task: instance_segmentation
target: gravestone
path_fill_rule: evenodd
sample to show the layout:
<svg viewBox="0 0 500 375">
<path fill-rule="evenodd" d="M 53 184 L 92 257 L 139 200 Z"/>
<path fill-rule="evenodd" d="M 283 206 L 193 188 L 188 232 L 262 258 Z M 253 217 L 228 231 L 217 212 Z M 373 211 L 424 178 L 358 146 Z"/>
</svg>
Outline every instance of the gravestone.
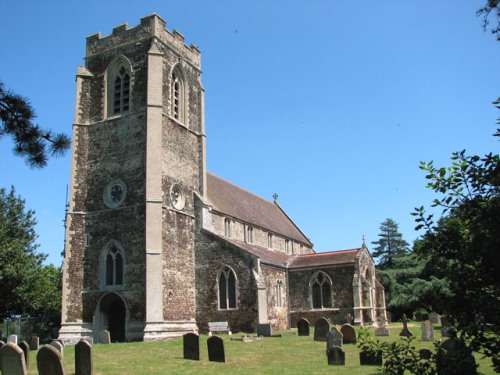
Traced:
<svg viewBox="0 0 500 375">
<path fill-rule="evenodd" d="M 302 318 L 298 320 L 297 324 L 298 336 L 309 336 L 310 334 L 310 324 L 308 320 L 303 318 Z"/>
<path fill-rule="evenodd" d="M 43 345 L 39 350 L 37 356 L 37 366 L 39 375 L 64 375 L 63 358 L 60 352 L 51 345 Z"/>
<path fill-rule="evenodd" d="M 326 336 L 327 334 L 330 330 L 330 323 L 326 318 L 322 317 L 316 321 L 314 335 L 314 341 L 326 341 Z"/>
<path fill-rule="evenodd" d="M 349 324 L 344 324 L 340 329 L 341 334 L 342 332 L 343 338 L 343 343 L 347 344 L 352 343 L 356 343 L 356 332 L 354 328 Z"/>
<path fill-rule="evenodd" d="M 225 362 L 225 358 L 224 343 L 222 338 L 217 336 L 210 336 L 207 341 L 209 361 L 221 362 Z"/>
<path fill-rule="evenodd" d="M 400 331 L 399 336 L 411 337 L 413 334 L 408 328 L 407 324 L 408 320 L 405 314 L 403 314 L 402 318 L 403 328 L 401 332 Z"/>
<path fill-rule="evenodd" d="M 58 350 L 61 355 L 64 355 L 64 348 L 62 344 L 58 341 L 53 341 L 49 344 L 53 347 L 57 350 Z"/>
<path fill-rule="evenodd" d="M 423 348 L 419 350 L 419 355 L 421 359 L 423 359 L 427 360 L 431 359 L 432 355 L 432 351 L 430 349 L 426 348 Z"/>
<path fill-rule="evenodd" d="M 360 365 L 365 365 L 382 366 L 382 352 L 380 351 L 360 351 L 359 356 L 360 354 Z"/>
<path fill-rule="evenodd" d="M 421 341 L 434 341 L 433 334 L 433 327 L 431 322 L 429 321 L 431 320 L 427 320 L 422 324 L 421 329 Z"/>
<path fill-rule="evenodd" d="M 23 350 L 16 345 L 10 342 L 9 342 L 0 348 L 0 370 L 2 374 L 9 375 L 27 375 L 27 370 Z"/>
<path fill-rule="evenodd" d="M 184 359 L 199 360 L 200 360 L 199 339 L 199 335 L 195 333 L 188 333 L 183 336 L 183 353 Z"/>
<path fill-rule="evenodd" d="M 432 313 L 429 313 L 429 319 L 432 324 L 441 325 L 441 317 L 438 313 L 434 312 L 430 312 Z"/>
<path fill-rule="evenodd" d="M 92 346 L 88 341 L 84 340 L 80 340 L 75 346 L 75 375 L 92 375 L 93 371 L 93 361 Z"/>
<path fill-rule="evenodd" d="M 345 365 L 345 352 L 340 347 L 336 346 L 334 346 L 327 352 L 328 362 L 329 365 Z"/>
<path fill-rule="evenodd" d="M 30 350 L 38 350 L 39 348 L 39 337 L 37 336 L 32 336 L 29 343 Z"/>
<path fill-rule="evenodd" d="M 460 338 L 452 337 L 443 342 L 438 348 L 436 354 L 436 369 L 438 374 L 442 373 L 451 374 L 477 374 L 477 368 L 474 357 L 470 348 L 468 348 Z"/>
<path fill-rule="evenodd" d="M 100 343 L 103 344 L 109 344 L 111 343 L 110 336 L 110 332 L 106 330 L 102 330 L 100 333 Z"/>
<path fill-rule="evenodd" d="M 21 342 L 19 345 L 19 347 L 23 350 L 25 361 L 26 367 L 28 370 L 29 366 L 29 353 L 30 349 L 28 343 L 25 341 L 21 341 Z"/>
<path fill-rule="evenodd" d="M 390 336 L 390 333 L 388 328 L 383 326 L 379 326 L 375 331 L 375 336 Z"/>
<path fill-rule="evenodd" d="M 260 336 L 268 337 L 272 336 L 272 329 L 271 324 L 267 323 L 263 324 L 258 324 L 257 327 L 257 335 Z"/>
<path fill-rule="evenodd" d="M 18 344 L 18 336 L 14 334 L 10 334 L 12 335 L 9 335 L 7 339 L 7 343 L 12 343 L 16 345 Z"/>
<path fill-rule="evenodd" d="M 392 314 L 388 311 L 386 311 L 387 324 L 388 323 L 390 324 L 392 321 Z"/>
<path fill-rule="evenodd" d="M 457 329 L 452 326 L 448 325 L 447 326 L 443 326 L 440 331 L 441 331 L 441 336 L 451 338 L 456 337 L 457 333 Z"/>
<path fill-rule="evenodd" d="M 335 327 L 330 331 L 328 332 L 326 336 L 327 348 L 327 352 L 328 354 L 329 350 L 335 346 L 342 348 L 343 344 L 343 336 L 341 332 L 339 332 Z"/>
</svg>

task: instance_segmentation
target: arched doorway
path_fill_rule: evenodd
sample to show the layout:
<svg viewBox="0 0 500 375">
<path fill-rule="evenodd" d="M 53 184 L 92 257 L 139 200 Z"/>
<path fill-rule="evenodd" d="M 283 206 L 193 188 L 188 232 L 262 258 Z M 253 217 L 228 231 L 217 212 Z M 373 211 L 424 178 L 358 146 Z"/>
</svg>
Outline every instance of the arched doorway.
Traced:
<svg viewBox="0 0 500 375">
<path fill-rule="evenodd" d="M 109 330 L 111 342 L 124 342 L 126 338 L 125 334 L 126 328 L 126 307 L 124 302 L 120 296 L 115 293 L 107 293 L 98 304 L 97 313 L 99 331 L 104 330 Z"/>
</svg>

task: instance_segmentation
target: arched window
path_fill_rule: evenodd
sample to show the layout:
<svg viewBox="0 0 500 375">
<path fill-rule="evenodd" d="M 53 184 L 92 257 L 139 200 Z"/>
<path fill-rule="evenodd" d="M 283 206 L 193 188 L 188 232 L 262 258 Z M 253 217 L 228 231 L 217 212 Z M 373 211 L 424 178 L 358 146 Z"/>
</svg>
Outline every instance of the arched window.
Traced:
<svg viewBox="0 0 500 375">
<path fill-rule="evenodd" d="M 218 277 L 218 283 L 219 305 L 219 309 L 232 309 L 236 308 L 236 278 L 234 272 L 227 266 L 222 268 L 219 272 Z"/>
<path fill-rule="evenodd" d="M 118 244 L 113 241 L 105 247 L 101 254 L 100 277 L 102 287 L 103 286 L 120 286 L 124 285 L 125 261 L 123 251 Z"/>
<path fill-rule="evenodd" d="M 275 306 L 278 307 L 282 307 L 283 302 L 282 295 L 282 291 L 283 287 L 282 282 L 281 280 L 278 280 L 276 284 L 276 297 Z"/>
<path fill-rule="evenodd" d="M 332 298 L 331 280 L 327 274 L 321 271 L 317 271 L 312 277 L 310 283 L 310 291 L 312 299 L 312 305 L 313 309 L 331 308 L 333 307 Z"/>
<path fill-rule="evenodd" d="M 131 91 L 131 73 L 130 64 L 126 58 L 121 55 L 112 62 L 108 68 L 107 77 L 107 85 L 108 115 L 111 116 L 127 113 L 130 109 L 131 99 L 130 101 Z"/>
<path fill-rule="evenodd" d="M 185 122 L 185 87 L 183 75 L 181 70 L 178 65 L 172 70 L 171 85 L 171 92 L 172 104 L 171 109 L 172 117 L 181 122 Z"/>
<path fill-rule="evenodd" d="M 227 237 L 231 237 L 231 220 L 229 218 L 225 218 L 224 222 L 225 226 L 225 236 Z"/>
</svg>

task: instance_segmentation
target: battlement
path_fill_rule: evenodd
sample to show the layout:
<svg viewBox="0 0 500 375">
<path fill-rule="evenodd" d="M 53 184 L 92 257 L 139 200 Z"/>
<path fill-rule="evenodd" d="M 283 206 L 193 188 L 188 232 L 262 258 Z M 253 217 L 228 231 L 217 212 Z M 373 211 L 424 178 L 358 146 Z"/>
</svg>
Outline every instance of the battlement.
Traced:
<svg viewBox="0 0 500 375">
<path fill-rule="evenodd" d="M 111 34 L 103 37 L 100 32 L 87 37 L 86 54 L 86 58 L 130 43 L 136 43 L 153 38 L 155 38 L 172 48 L 180 55 L 188 59 L 196 66 L 200 67 L 200 50 L 194 45 L 187 46 L 181 33 L 175 29 L 171 32 L 166 29 L 166 21 L 155 13 L 141 18 L 139 25 L 129 28 L 127 23 L 122 24 L 114 27 Z"/>
</svg>

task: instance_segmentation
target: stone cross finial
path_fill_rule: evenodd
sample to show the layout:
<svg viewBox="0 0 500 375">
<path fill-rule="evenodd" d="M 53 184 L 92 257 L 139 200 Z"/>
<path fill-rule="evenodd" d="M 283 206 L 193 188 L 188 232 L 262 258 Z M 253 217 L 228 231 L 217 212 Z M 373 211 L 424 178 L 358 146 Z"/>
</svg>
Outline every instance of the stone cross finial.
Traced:
<svg viewBox="0 0 500 375">
<path fill-rule="evenodd" d="M 278 194 L 276 193 L 273 195 L 274 201 L 277 201 L 278 197 Z"/>
</svg>

